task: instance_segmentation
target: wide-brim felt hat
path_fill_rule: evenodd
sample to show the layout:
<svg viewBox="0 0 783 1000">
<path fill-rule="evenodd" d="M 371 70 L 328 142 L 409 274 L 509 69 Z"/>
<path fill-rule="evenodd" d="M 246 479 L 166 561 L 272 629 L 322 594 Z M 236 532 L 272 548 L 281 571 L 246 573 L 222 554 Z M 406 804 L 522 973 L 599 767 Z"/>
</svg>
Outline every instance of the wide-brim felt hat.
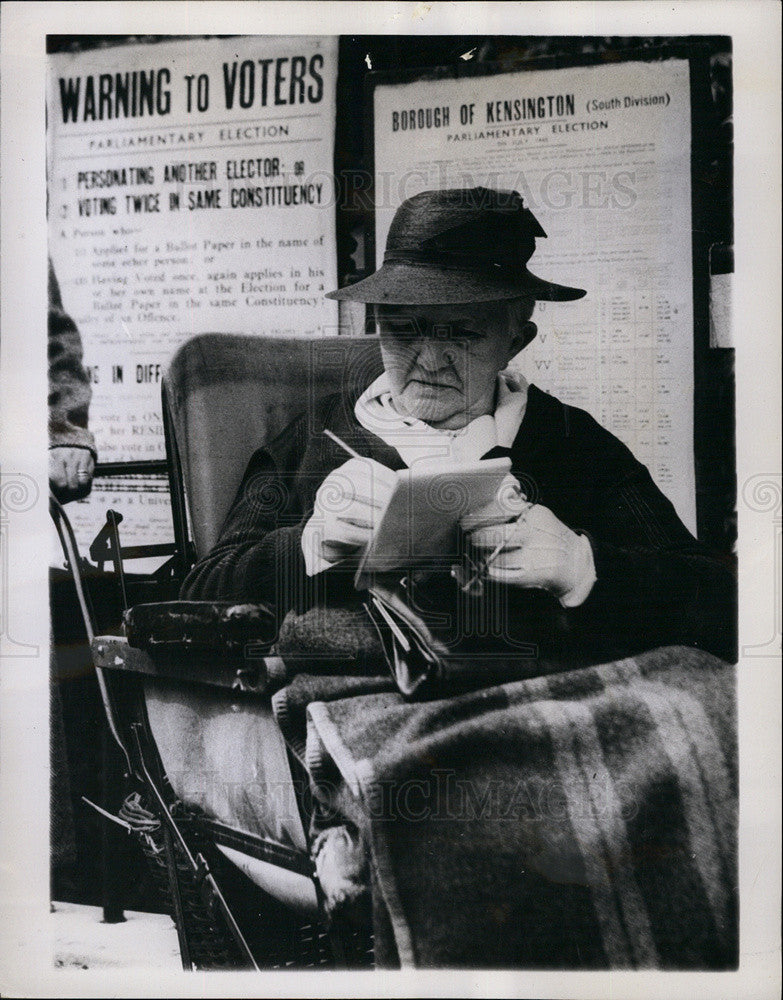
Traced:
<svg viewBox="0 0 783 1000">
<path fill-rule="evenodd" d="M 529 272 L 527 263 L 535 250 L 535 239 L 547 235 L 517 192 L 473 188 L 426 191 L 408 199 L 399 206 L 390 227 L 382 266 L 363 280 L 326 294 L 328 298 L 388 305 L 458 304 L 521 298 L 554 301 L 574 300 L 586 295 L 585 290 L 548 281 Z"/>
</svg>

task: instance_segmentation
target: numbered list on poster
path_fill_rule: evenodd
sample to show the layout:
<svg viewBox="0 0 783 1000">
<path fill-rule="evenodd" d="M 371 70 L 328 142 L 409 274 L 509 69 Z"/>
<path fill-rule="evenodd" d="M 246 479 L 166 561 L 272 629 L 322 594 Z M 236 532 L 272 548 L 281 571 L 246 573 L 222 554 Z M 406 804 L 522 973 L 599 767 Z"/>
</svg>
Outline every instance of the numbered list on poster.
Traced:
<svg viewBox="0 0 783 1000">
<path fill-rule="evenodd" d="M 93 393 L 89 419 L 102 463 L 155 460 L 165 455 L 160 404 L 160 380 L 172 353 L 187 339 L 200 331 L 314 337 L 337 332 L 337 306 L 322 295 L 335 285 L 333 147 L 337 48 L 335 39 L 263 36 L 124 46 L 50 58 L 48 88 L 48 146 L 50 251 L 66 308 L 79 327 Z M 70 507 L 80 541 L 88 543 L 102 523 L 109 504 L 124 513 L 124 541 L 153 542 L 172 537 L 168 499 L 160 481 L 97 481 L 90 500 Z"/>
<path fill-rule="evenodd" d="M 640 62 L 378 86 L 374 96 L 376 187 L 376 239 L 379 256 L 397 204 L 422 190 L 450 186 L 484 186 L 518 191 L 546 230 L 529 265 L 534 274 L 588 290 L 586 298 L 572 303 L 539 303 L 535 314 L 539 335 L 515 362 L 530 381 L 590 413 L 629 446 L 673 503 L 684 522 L 695 531 L 693 431 L 693 310 L 692 295 L 689 66 L 686 60 L 668 60 L 656 63 Z"/>
</svg>

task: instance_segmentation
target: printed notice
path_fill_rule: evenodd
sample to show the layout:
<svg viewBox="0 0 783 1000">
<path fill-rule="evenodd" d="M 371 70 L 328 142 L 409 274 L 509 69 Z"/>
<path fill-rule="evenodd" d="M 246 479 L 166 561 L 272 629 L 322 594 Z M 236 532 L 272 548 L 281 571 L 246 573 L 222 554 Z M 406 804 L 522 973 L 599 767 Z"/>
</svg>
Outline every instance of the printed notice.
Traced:
<svg viewBox="0 0 783 1000">
<path fill-rule="evenodd" d="M 183 341 L 200 332 L 245 333 L 255 335 L 318 337 L 337 331 L 337 305 L 322 296 L 336 285 L 333 160 L 337 42 L 332 38 L 258 36 L 128 46 L 50 57 L 47 87 L 50 252 L 66 309 L 79 326 L 93 394 L 89 417 L 102 463 L 160 459 L 165 455 L 159 385 L 168 360 Z M 132 544 L 162 541 L 160 524 L 149 538 L 130 528 Z"/>
<path fill-rule="evenodd" d="M 96 476 L 89 497 L 80 501 L 69 503 L 66 511 L 77 539 L 81 555 L 100 565 L 102 556 L 91 557 L 90 548 L 101 530 L 106 528 L 108 510 L 112 510 L 120 515 L 121 521 L 118 526 L 125 572 L 133 574 L 155 572 L 169 557 L 173 539 L 172 518 L 167 477 L 135 474 L 106 477 Z M 167 550 L 164 554 L 146 553 L 139 558 L 133 558 L 135 546 L 166 546 Z M 62 550 L 57 540 L 52 536 L 51 564 L 57 566 L 64 565 Z M 100 546 L 107 569 L 113 569 L 107 541 Z"/>
<path fill-rule="evenodd" d="M 479 186 L 518 190 L 549 236 L 539 240 L 529 269 L 542 277 L 588 289 L 586 298 L 572 303 L 538 303 L 534 317 L 540 333 L 516 362 L 528 379 L 568 403 L 584 408 L 629 446 L 674 504 L 685 525 L 695 531 L 693 431 L 693 311 L 692 296 L 689 67 L 686 60 L 671 60 L 655 63 L 640 62 L 378 86 L 375 92 L 376 241 L 380 258 L 396 205 L 422 190 L 450 186 Z"/>
<path fill-rule="evenodd" d="M 336 325 L 336 305 L 323 298 L 323 292 L 336 284 L 334 244 L 333 140 L 336 45 L 334 39 L 249 37 L 114 48 L 50 59 L 48 114 L 50 161 L 50 247 L 65 306 L 79 325 L 93 388 L 91 422 L 102 462 L 163 457 L 159 399 L 161 374 L 173 351 L 193 333 L 208 331 L 317 336 Z"/>
</svg>

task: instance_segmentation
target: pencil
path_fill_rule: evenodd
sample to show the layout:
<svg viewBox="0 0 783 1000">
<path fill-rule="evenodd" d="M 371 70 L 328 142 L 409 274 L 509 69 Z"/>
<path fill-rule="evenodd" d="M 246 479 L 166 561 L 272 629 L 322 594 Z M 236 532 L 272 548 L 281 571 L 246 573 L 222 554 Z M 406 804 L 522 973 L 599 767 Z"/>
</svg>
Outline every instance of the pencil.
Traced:
<svg viewBox="0 0 783 1000">
<path fill-rule="evenodd" d="M 332 440 L 353 458 L 361 459 L 363 457 L 349 446 L 340 438 L 329 429 L 324 429 L 323 433 Z"/>
</svg>

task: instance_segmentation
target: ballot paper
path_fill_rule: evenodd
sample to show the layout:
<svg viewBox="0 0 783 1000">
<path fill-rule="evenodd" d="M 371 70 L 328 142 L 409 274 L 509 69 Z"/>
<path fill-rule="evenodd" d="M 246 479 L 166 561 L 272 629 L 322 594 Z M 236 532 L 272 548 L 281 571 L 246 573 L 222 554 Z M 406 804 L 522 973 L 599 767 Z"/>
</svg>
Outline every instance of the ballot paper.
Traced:
<svg viewBox="0 0 783 1000">
<path fill-rule="evenodd" d="M 511 465 L 510 458 L 502 457 L 459 466 L 449 462 L 435 461 L 400 470 L 396 473 L 397 479 L 371 540 L 361 558 L 355 579 L 356 589 L 365 589 L 369 575 L 397 569 L 426 566 L 430 568 L 447 566 L 459 557 L 457 527 L 461 518 L 495 500 Z"/>
</svg>

